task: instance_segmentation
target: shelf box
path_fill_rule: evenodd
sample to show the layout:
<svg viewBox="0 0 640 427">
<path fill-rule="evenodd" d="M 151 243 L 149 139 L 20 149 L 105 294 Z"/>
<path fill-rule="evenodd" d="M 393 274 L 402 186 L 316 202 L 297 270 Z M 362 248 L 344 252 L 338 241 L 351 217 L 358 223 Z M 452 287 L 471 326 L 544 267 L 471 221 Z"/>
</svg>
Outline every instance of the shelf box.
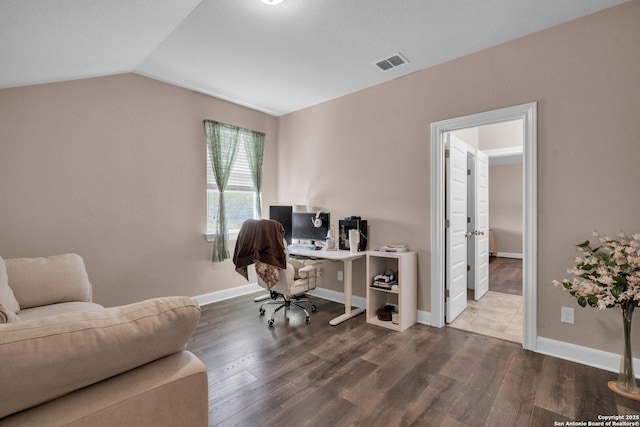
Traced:
<svg viewBox="0 0 640 427">
<path fill-rule="evenodd" d="M 368 323 L 374 324 L 398 331 L 403 331 L 417 322 L 417 254 L 413 252 L 397 253 L 374 251 L 368 251 L 367 256 L 367 300 L 366 319 Z M 376 276 L 387 269 L 392 269 L 397 272 L 398 290 L 386 290 L 370 286 Z M 388 304 L 398 306 L 398 325 L 389 321 L 380 321 L 377 316 L 377 310 Z"/>
</svg>

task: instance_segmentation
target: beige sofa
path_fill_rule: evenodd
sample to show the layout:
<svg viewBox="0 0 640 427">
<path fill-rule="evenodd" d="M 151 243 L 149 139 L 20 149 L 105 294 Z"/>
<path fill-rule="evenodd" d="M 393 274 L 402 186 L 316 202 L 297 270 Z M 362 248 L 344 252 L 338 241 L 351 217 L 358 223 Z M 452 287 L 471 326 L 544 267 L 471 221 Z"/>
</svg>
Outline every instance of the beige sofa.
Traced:
<svg viewBox="0 0 640 427">
<path fill-rule="evenodd" d="M 0 426 L 206 426 L 208 422 L 208 385 L 206 368 L 197 357 L 184 348 L 198 323 L 201 309 L 191 297 L 158 298 L 118 307 L 106 308 L 91 302 L 91 286 L 81 257 L 72 253 L 46 258 L 0 259 Z"/>
</svg>

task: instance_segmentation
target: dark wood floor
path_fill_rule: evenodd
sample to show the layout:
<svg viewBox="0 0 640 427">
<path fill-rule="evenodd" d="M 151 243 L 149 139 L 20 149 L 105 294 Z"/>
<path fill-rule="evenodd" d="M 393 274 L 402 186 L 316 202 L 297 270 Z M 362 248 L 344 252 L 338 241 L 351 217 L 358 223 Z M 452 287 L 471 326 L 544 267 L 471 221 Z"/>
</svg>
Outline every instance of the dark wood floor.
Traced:
<svg viewBox="0 0 640 427">
<path fill-rule="evenodd" d="M 555 421 L 598 421 L 598 415 L 640 414 L 640 404 L 615 395 L 607 387 L 607 382 L 616 378 L 612 373 L 523 350 L 518 344 L 449 328 L 435 328 L 418 324 L 401 333 L 366 324 L 363 314 L 337 326 L 329 326 L 328 321 L 343 311 L 343 305 L 315 298 L 318 308 L 307 325 L 299 312 L 291 312 L 288 323 L 279 315 L 273 328 L 266 325 L 271 308 L 262 318 L 258 313 L 259 304 L 249 295 L 212 304 L 203 308 L 201 321 L 188 346 L 209 368 L 210 426 L 405 426 L 554 426 Z"/>
<path fill-rule="evenodd" d="M 491 257 L 489 267 L 489 290 L 517 295 L 522 295 L 522 259 Z"/>
</svg>

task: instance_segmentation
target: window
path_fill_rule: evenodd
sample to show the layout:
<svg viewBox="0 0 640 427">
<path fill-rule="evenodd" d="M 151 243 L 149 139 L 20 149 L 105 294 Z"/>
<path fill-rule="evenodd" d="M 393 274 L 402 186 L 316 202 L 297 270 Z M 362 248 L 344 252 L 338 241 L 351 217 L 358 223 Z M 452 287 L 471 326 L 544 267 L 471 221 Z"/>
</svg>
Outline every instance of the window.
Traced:
<svg viewBox="0 0 640 427">
<path fill-rule="evenodd" d="M 228 229 L 230 233 L 237 233 L 243 222 L 247 219 L 256 218 L 255 205 L 255 201 L 256 195 L 244 144 L 242 142 L 238 147 L 235 161 L 232 167 L 230 176 L 225 191 L 225 201 Z M 212 169 L 210 148 L 207 145 L 207 235 L 214 235 L 216 226 L 216 217 L 218 213 L 219 197 L 219 192 Z"/>
<path fill-rule="evenodd" d="M 210 120 L 204 120 L 204 126 L 207 149 L 207 240 L 214 242 L 212 258 L 212 262 L 221 262 L 230 257 L 229 238 L 231 233 L 236 234 L 245 220 L 261 217 L 261 198 L 262 174 L 265 134 Z"/>
</svg>

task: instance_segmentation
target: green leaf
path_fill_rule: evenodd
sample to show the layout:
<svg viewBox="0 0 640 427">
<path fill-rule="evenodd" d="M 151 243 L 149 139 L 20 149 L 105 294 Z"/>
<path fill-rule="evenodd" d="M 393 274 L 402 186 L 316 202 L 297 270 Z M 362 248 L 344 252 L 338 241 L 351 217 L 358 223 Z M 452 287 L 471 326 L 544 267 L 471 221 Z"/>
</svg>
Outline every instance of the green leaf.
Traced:
<svg viewBox="0 0 640 427">
<path fill-rule="evenodd" d="M 588 247 L 590 243 L 589 240 L 586 240 L 585 242 L 578 244 L 575 246 L 582 248 L 586 248 Z"/>
<path fill-rule="evenodd" d="M 589 296 L 588 294 L 588 299 L 589 305 L 593 307 L 597 307 L 598 302 L 598 298 L 595 295 L 591 294 Z"/>
<path fill-rule="evenodd" d="M 618 285 L 614 285 L 611 290 L 611 294 L 617 299 L 621 294 L 624 290 L 624 288 Z"/>
<path fill-rule="evenodd" d="M 583 297 L 581 296 L 577 298 L 577 300 L 578 304 L 582 307 L 586 307 L 587 303 L 587 300 Z"/>
<path fill-rule="evenodd" d="M 615 283 L 619 286 L 623 288 L 623 291 L 627 284 L 627 281 L 625 277 L 618 275 L 613 278 Z"/>
</svg>

